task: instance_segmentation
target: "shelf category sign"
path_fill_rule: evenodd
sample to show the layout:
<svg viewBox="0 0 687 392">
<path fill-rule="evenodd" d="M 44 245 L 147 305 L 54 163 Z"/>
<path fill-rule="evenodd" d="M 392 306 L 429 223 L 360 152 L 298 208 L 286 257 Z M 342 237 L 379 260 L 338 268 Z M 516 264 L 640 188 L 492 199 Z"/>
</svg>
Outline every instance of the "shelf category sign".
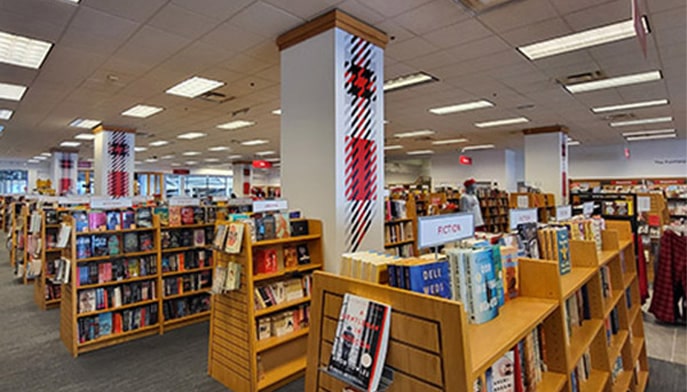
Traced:
<svg viewBox="0 0 687 392">
<path fill-rule="evenodd" d="M 474 216 L 470 213 L 458 213 L 454 214 L 450 214 L 418 217 L 418 248 L 425 248 L 437 246 L 471 237 L 474 235 Z"/>
<path fill-rule="evenodd" d="M 649 212 L 651 209 L 651 198 L 648 196 L 637 196 L 637 212 Z"/>
<path fill-rule="evenodd" d="M 538 208 L 519 208 L 517 209 L 509 209 L 509 220 L 511 229 L 516 229 L 518 224 L 529 223 L 538 223 Z"/>
<path fill-rule="evenodd" d="M 261 212 L 280 211 L 284 211 L 288 209 L 288 205 L 287 200 L 280 199 L 282 200 L 262 200 L 253 202 L 253 213 Z"/>
<path fill-rule="evenodd" d="M 177 196 L 176 196 L 169 199 L 169 205 L 172 206 L 199 206 L 200 204 L 200 199 L 191 197 Z"/>
<path fill-rule="evenodd" d="M 587 202 L 583 203 L 583 214 L 585 217 L 589 217 L 593 214 L 594 210 L 594 202 L 592 201 Z"/>
<path fill-rule="evenodd" d="M 240 198 L 230 199 L 227 201 L 227 205 L 230 206 L 237 206 L 252 205 L 253 201 L 253 199 L 249 197 L 243 197 L 245 198 Z"/>
<path fill-rule="evenodd" d="M 560 222 L 563 221 L 570 220 L 572 217 L 572 206 L 570 205 L 562 205 L 556 207 L 556 221 Z"/>
<path fill-rule="evenodd" d="M 90 203 L 90 207 L 96 209 L 110 209 L 127 208 L 132 207 L 133 203 L 131 198 L 120 198 L 98 197 L 91 197 Z"/>
<path fill-rule="evenodd" d="M 529 206 L 529 200 L 528 195 L 518 195 L 517 198 L 517 207 L 520 209 L 527 209 Z"/>
<path fill-rule="evenodd" d="M 86 196 L 71 196 L 67 197 L 59 197 L 58 200 L 58 204 L 65 205 L 76 205 L 89 204 L 90 202 L 90 198 Z"/>
</svg>

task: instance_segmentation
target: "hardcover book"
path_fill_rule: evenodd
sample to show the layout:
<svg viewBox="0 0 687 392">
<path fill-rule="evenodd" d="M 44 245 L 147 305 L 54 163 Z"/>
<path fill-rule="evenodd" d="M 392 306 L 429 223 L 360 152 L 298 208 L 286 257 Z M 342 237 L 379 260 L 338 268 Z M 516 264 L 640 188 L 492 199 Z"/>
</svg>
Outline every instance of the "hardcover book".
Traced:
<svg viewBox="0 0 687 392">
<path fill-rule="evenodd" d="M 515 392 L 514 361 L 514 351 L 511 350 L 493 364 L 487 371 L 486 376 L 488 387 L 487 391 L 500 392 Z"/>
<path fill-rule="evenodd" d="M 190 225 L 194 224 L 194 208 L 192 207 L 186 206 L 188 207 L 182 207 L 181 210 L 181 221 L 182 225 Z"/>
<path fill-rule="evenodd" d="M 568 232 L 565 228 L 559 228 L 556 232 L 557 253 L 557 257 L 559 264 L 559 271 L 560 275 L 565 275 L 571 271 L 570 248 Z"/>
<path fill-rule="evenodd" d="M 154 213 L 159 217 L 161 227 L 162 226 L 168 226 L 169 224 L 169 209 L 166 207 L 157 207 L 154 209 Z"/>
<path fill-rule="evenodd" d="M 238 254 L 241 250 L 241 246 L 243 238 L 244 225 L 240 223 L 232 222 L 227 225 L 226 243 L 224 249 L 225 252 L 234 254 Z"/>
<path fill-rule="evenodd" d="M 296 246 L 298 260 L 298 264 L 301 265 L 306 265 L 311 263 L 311 258 L 309 252 L 309 250 L 307 244 L 301 244 Z"/>
<path fill-rule="evenodd" d="M 134 210 L 135 209 L 129 208 L 123 212 L 122 215 L 122 228 L 125 229 L 131 229 L 136 228 L 136 214 Z"/>
<path fill-rule="evenodd" d="M 267 248 L 269 249 L 259 249 L 255 251 L 255 273 L 259 274 L 263 274 L 274 273 L 278 271 L 278 266 L 277 253 L 276 249 Z"/>
<path fill-rule="evenodd" d="M 98 315 L 98 319 L 99 331 L 98 335 L 101 337 L 110 335 L 112 332 L 112 312 L 106 312 Z"/>
<path fill-rule="evenodd" d="M 297 221 L 292 221 L 290 222 L 291 230 L 291 236 L 299 236 L 308 235 L 309 233 L 308 224 L 307 220 L 295 220 Z"/>
<path fill-rule="evenodd" d="M 537 223 L 523 223 L 517 225 L 518 236 L 519 242 L 519 246 L 524 252 L 524 257 L 539 259 L 539 248 L 537 232 Z"/>
<path fill-rule="evenodd" d="M 138 252 L 139 250 L 138 233 L 134 232 L 128 232 L 123 234 L 123 242 L 124 240 L 123 249 L 123 253 L 131 253 Z"/>
<path fill-rule="evenodd" d="M 76 247 L 77 259 L 83 259 L 91 257 L 92 253 L 91 242 L 91 238 L 88 236 L 79 236 L 76 240 Z"/>
<path fill-rule="evenodd" d="M 141 233 L 139 236 L 139 250 L 142 252 L 149 251 L 153 249 L 154 247 L 153 238 L 153 234 L 151 233 Z"/>
<path fill-rule="evenodd" d="M 83 313 L 92 312 L 96 310 L 96 306 L 95 289 L 90 289 L 88 290 L 83 290 L 79 292 L 79 313 Z"/>
<path fill-rule="evenodd" d="M 287 213 L 275 213 L 273 216 L 275 220 L 275 238 L 286 238 L 290 236 L 290 227 L 289 218 Z"/>
<path fill-rule="evenodd" d="M 150 228 L 153 226 L 151 209 L 148 207 L 142 207 L 137 209 L 136 208 L 136 213 L 135 217 L 136 221 L 136 226 L 142 228 Z"/>
<path fill-rule="evenodd" d="M 121 217 L 121 213 L 118 211 L 109 211 L 106 213 L 107 221 L 107 230 L 120 230 L 122 227 Z"/>
<path fill-rule="evenodd" d="M 345 294 L 342 305 L 327 370 L 330 374 L 364 391 L 377 391 L 381 380 L 388 346 L 389 332 L 389 326 L 391 318 L 391 306 L 350 294 Z"/>
<path fill-rule="evenodd" d="M 284 258 L 284 262 L 285 268 L 289 269 L 291 268 L 295 268 L 299 265 L 298 260 L 298 256 L 297 251 L 295 246 L 286 246 L 283 250 Z"/>
<path fill-rule="evenodd" d="M 206 245 L 205 244 L 205 230 L 202 228 L 196 228 L 198 229 L 194 229 L 193 234 L 194 242 L 194 246 L 198 247 Z"/>
<path fill-rule="evenodd" d="M 120 240 L 119 235 L 115 234 L 112 234 L 107 237 L 107 242 L 108 254 L 111 255 L 116 255 L 120 254 Z"/>
<path fill-rule="evenodd" d="M 193 208 L 193 214 L 194 224 L 203 224 L 206 222 L 205 219 L 205 208 L 203 207 L 198 206 Z"/>
<path fill-rule="evenodd" d="M 101 211 L 92 211 L 88 213 L 89 230 L 94 231 L 107 230 L 107 217 L 105 212 Z"/>
<path fill-rule="evenodd" d="M 278 238 L 276 236 L 276 220 L 274 215 L 268 214 L 263 217 L 262 219 L 264 227 L 263 239 L 266 240 Z"/>
<path fill-rule="evenodd" d="M 470 259 L 469 272 L 469 286 L 472 311 L 470 315 L 470 320 L 477 325 L 491 320 L 498 316 L 498 303 L 496 279 L 493 269 L 492 258 L 490 249 L 482 249 L 474 251 Z"/>
<path fill-rule="evenodd" d="M 406 262 L 400 266 L 403 272 L 406 283 L 406 289 L 416 292 L 439 297 L 450 299 L 451 295 L 450 282 L 448 268 L 448 264 L 446 260 L 434 261 L 429 261 L 418 259 Z"/>
<path fill-rule="evenodd" d="M 89 225 L 88 213 L 85 211 L 77 211 L 73 213 L 73 217 L 75 225 L 75 228 L 76 232 L 84 232 L 88 231 Z"/>
<path fill-rule="evenodd" d="M 181 218 L 181 207 L 179 206 L 170 206 L 168 211 L 168 215 L 169 225 L 172 226 L 180 226 L 182 221 Z"/>
</svg>

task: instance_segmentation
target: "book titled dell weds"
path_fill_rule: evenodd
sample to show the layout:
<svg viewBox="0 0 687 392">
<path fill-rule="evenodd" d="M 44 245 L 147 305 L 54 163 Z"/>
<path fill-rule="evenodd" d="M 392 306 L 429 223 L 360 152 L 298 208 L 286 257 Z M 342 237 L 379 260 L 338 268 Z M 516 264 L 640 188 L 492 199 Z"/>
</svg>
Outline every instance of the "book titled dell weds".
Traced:
<svg viewBox="0 0 687 392">
<path fill-rule="evenodd" d="M 356 388 L 371 392 L 378 390 L 382 376 L 388 345 L 391 314 L 391 306 L 364 298 L 349 294 L 345 294 L 342 305 L 327 372 Z"/>
</svg>

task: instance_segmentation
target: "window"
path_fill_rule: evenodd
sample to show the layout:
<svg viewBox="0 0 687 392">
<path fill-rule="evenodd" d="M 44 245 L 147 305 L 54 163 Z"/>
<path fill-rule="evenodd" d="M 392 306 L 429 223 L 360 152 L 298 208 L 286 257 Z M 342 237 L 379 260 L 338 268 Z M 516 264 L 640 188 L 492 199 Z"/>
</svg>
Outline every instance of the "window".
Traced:
<svg viewBox="0 0 687 392">
<path fill-rule="evenodd" d="M 28 171 L 24 170 L 0 170 L 0 193 L 7 194 L 11 194 L 26 193 L 28 185 Z"/>
</svg>

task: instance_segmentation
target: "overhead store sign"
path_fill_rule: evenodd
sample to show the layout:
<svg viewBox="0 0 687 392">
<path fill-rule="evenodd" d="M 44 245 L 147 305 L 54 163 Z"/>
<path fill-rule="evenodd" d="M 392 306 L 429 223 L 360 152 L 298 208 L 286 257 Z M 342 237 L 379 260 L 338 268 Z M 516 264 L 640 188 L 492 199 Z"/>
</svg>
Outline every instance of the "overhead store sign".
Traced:
<svg viewBox="0 0 687 392">
<path fill-rule="evenodd" d="M 459 213 L 452 214 L 418 217 L 418 248 L 425 248 L 437 246 L 471 237 L 474 235 L 474 216 L 470 213 Z"/>
<path fill-rule="evenodd" d="M 510 209 L 509 212 L 510 229 L 516 229 L 518 224 L 531 223 L 538 223 L 538 209 L 534 208 L 521 208 L 517 209 Z"/>
<path fill-rule="evenodd" d="M 273 166 L 272 163 L 264 160 L 253 160 L 252 165 L 255 168 L 265 169 L 266 168 L 270 168 Z"/>
<path fill-rule="evenodd" d="M 464 155 L 461 155 L 459 158 L 459 163 L 462 165 L 472 165 L 472 158 Z"/>
</svg>

